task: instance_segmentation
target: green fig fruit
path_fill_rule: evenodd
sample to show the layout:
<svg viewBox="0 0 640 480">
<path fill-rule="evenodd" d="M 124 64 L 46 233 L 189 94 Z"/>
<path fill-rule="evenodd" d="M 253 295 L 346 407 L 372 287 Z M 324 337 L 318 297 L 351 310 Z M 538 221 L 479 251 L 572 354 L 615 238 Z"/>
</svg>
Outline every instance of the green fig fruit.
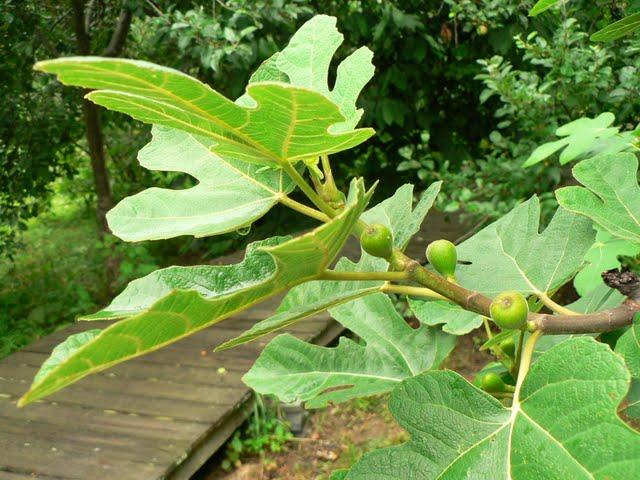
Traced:
<svg viewBox="0 0 640 480">
<path fill-rule="evenodd" d="M 500 376 L 496 373 L 492 372 L 488 372 L 482 375 L 481 382 L 481 388 L 488 392 L 502 392 L 507 391 L 507 386 Z"/>
<path fill-rule="evenodd" d="M 526 324 L 529 311 L 527 300 L 523 295 L 515 291 L 507 291 L 501 293 L 495 297 L 490 306 L 490 314 L 493 321 L 502 329 L 522 329 Z"/>
<path fill-rule="evenodd" d="M 371 224 L 362 232 L 360 239 L 361 245 L 364 251 L 373 256 L 387 259 L 391 256 L 393 249 L 393 238 L 391 230 L 385 224 Z"/>
<path fill-rule="evenodd" d="M 451 242 L 445 239 L 442 239 L 431 242 L 426 249 L 426 256 L 430 264 L 442 275 L 449 280 L 455 280 L 455 272 L 457 261 L 457 254 L 455 245 Z"/>
</svg>

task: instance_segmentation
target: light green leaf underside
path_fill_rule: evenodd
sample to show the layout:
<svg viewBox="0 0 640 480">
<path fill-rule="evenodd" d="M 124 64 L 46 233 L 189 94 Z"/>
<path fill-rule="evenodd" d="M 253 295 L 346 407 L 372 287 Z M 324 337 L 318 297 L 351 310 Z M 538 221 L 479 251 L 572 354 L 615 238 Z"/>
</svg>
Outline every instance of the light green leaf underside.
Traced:
<svg viewBox="0 0 640 480">
<path fill-rule="evenodd" d="M 599 154 L 612 154 L 631 149 L 635 139 L 634 132 L 626 132 L 620 133 L 620 128 L 611 126 L 615 120 L 614 114 L 605 112 L 593 119 L 586 117 L 575 120 L 560 127 L 556 131 L 556 135 L 564 138 L 543 144 L 534 150 L 523 166 L 528 167 L 543 161 L 556 152 L 563 149 L 559 157 L 560 163 L 564 165 L 587 155 L 591 156 Z"/>
<path fill-rule="evenodd" d="M 422 324 L 431 326 L 442 325 L 442 330 L 447 333 L 455 335 L 462 335 L 466 334 L 482 325 L 482 316 L 472 312 L 468 311 L 457 305 L 444 300 L 434 300 L 428 301 L 411 298 L 409 298 L 409 306 L 416 317 Z"/>
<path fill-rule="evenodd" d="M 537 196 L 517 206 L 506 215 L 458 246 L 458 259 L 466 261 L 470 261 L 472 265 L 459 265 L 457 271 L 458 282 L 468 289 L 477 290 L 488 296 L 493 297 L 507 288 L 519 291 L 525 295 L 532 294 L 547 293 L 556 289 L 572 278 L 582 265 L 585 254 L 594 242 L 595 234 L 588 219 L 559 208 L 550 223 L 543 232 L 539 233 L 540 206 Z"/>
<path fill-rule="evenodd" d="M 560 344 L 541 357 L 532 367 L 522 386 L 519 401 L 511 408 L 506 408 L 496 399 L 476 388 L 455 372 L 430 372 L 405 380 L 392 394 L 390 409 L 399 422 L 411 434 L 411 441 L 401 446 L 375 451 L 364 456 L 347 475 L 347 480 L 411 480 L 426 479 L 457 480 L 462 478 L 530 480 L 549 479 L 594 479 L 623 480 L 635 477 L 640 469 L 640 436 L 621 421 L 615 411 L 629 388 L 629 375 L 621 358 L 612 353 L 607 346 L 588 338 L 577 338 Z"/>
<path fill-rule="evenodd" d="M 562 0 L 539 0 L 531 9 L 529 13 L 530 16 L 535 16 L 547 10 L 558 3 Z"/>
<path fill-rule="evenodd" d="M 39 382 L 44 378 L 52 371 L 73 355 L 78 349 L 101 333 L 101 329 L 94 329 L 69 336 L 65 342 L 56 346 L 53 350 L 49 358 L 44 362 L 34 378 L 35 383 Z"/>
<path fill-rule="evenodd" d="M 313 279 L 327 267 L 339 252 L 370 197 L 371 192 L 365 194 L 362 182 L 353 180 L 347 207 L 339 216 L 309 233 L 280 244 L 254 248 L 251 253 L 260 255 L 260 259 L 246 258 L 243 266 L 212 267 L 173 267 L 142 279 L 116 299 L 126 296 L 126 304 L 146 309 L 110 326 L 75 351 L 62 363 L 36 382 L 20 401 L 23 405 L 54 392 L 86 376 L 127 360 L 158 349 L 223 320 L 299 283 Z M 265 255 L 271 256 L 271 267 L 267 267 Z M 95 318 L 106 318 L 99 315 Z"/>
<path fill-rule="evenodd" d="M 308 282 L 297 286 L 288 292 L 274 315 L 257 323 L 251 328 L 240 335 L 218 346 L 215 351 L 231 348 L 254 340 L 286 327 L 311 316 L 342 304 L 379 291 L 385 283 L 380 281 L 328 281 L 324 280 Z M 369 271 L 368 263 L 364 258 L 360 263 L 356 264 L 345 258 L 341 258 L 335 267 L 335 271 Z"/>
<path fill-rule="evenodd" d="M 207 236 L 233 231 L 250 224 L 265 214 L 278 202 L 280 197 L 293 189 L 294 184 L 281 168 L 270 168 L 242 161 L 222 158 L 212 151 L 217 142 L 208 137 L 199 136 L 168 127 L 154 126 L 152 140 L 139 153 L 138 158 L 141 165 L 151 170 L 185 172 L 200 182 L 192 188 L 181 190 L 150 188 L 123 200 L 107 214 L 108 224 L 115 235 L 127 241 L 164 239 L 182 235 Z"/>
<path fill-rule="evenodd" d="M 36 69 L 57 74 L 62 83 L 94 89 L 86 98 L 107 108 L 127 114 L 140 121 L 176 128 L 189 133 L 212 138 L 217 144 L 211 149 L 223 158 L 276 166 L 314 156 L 334 153 L 354 147 L 367 139 L 374 133 L 372 129 L 360 129 L 335 134 L 328 131 L 330 126 L 345 121 L 338 107 L 322 94 L 310 90 L 276 82 L 249 83 L 246 91 L 256 105 L 250 108 L 234 103 L 201 82 L 179 71 L 142 61 L 93 57 L 69 57 L 37 63 Z"/>
<path fill-rule="evenodd" d="M 413 208 L 413 185 L 406 184 L 397 189 L 393 196 L 381 202 L 363 214 L 362 219 L 368 223 L 381 223 L 389 227 L 392 231 L 394 239 L 394 245 L 399 249 L 404 250 L 413 236 L 418 232 L 425 218 L 432 206 L 440 190 L 442 182 L 438 181 L 431 184 L 423 193 L 417 204 Z"/>
<path fill-rule="evenodd" d="M 606 231 L 596 227 L 597 232 L 596 236 L 596 240 L 594 244 L 585 255 L 585 267 L 574 277 L 574 285 L 577 291 L 581 295 L 585 295 L 596 287 L 604 284 L 600 273 L 616 268 L 619 268 L 621 264 L 617 256 L 629 256 L 633 257 L 640 254 L 640 244 L 615 237 Z"/>
<path fill-rule="evenodd" d="M 629 15 L 622 19 L 613 23 L 594 33 L 591 37 L 591 41 L 611 41 L 633 32 L 639 28 L 640 28 L 640 13 L 636 13 Z"/>
<path fill-rule="evenodd" d="M 363 112 L 356 107 L 356 101 L 362 89 L 372 77 L 375 69 L 371 61 L 374 54 L 366 47 L 361 47 L 353 52 L 338 65 L 334 87 L 331 91 L 328 84 L 329 70 L 332 59 L 344 37 L 336 28 L 337 18 L 324 15 L 317 15 L 305 23 L 294 35 L 285 49 L 277 55 L 275 62 L 279 71 L 288 77 L 291 84 L 321 93 L 338 105 L 345 121 L 332 127 L 332 131 L 339 132 L 353 129 L 357 124 Z"/>
<path fill-rule="evenodd" d="M 555 191 L 558 202 L 563 208 L 588 217 L 595 223 L 619 238 L 625 239 L 640 244 L 640 190 L 637 179 L 638 161 L 635 155 L 631 153 L 621 153 L 614 155 L 605 155 L 592 158 L 582 161 L 573 168 L 574 177 L 585 187 L 574 186 L 561 188 Z"/>
<path fill-rule="evenodd" d="M 403 379 L 429 369 L 438 367 L 454 346 L 457 338 L 424 326 L 416 330 L 412 329 L 396 311 L 390 299 L 384 294 L 376 293 L 329 310 L 332 317 L 361 338 L 364 346 L 343 336 L 336 348 L 327 348 L 309 344 L 287 334 L 281 335 L 268 344 L 252 368 L 243 378 L 246 384 L 262 394 L 273 394 L 285 402 L 303 401 L 311 408 L 324 406 L 329 402 L 341 402 L 353 398 L 383 393 L 391 390 Z"/>
<path fill-rule="evenodd" d="M 217 349 L 226 349 L 245 343 L 291 325 L 296 322 L 332 307 L 378 291 L 384 282 L 337 282 L 318 281 L 305 283 L 294 288 L 286 296 L 275 315 L 256 324 L 248 331 L 218 347 Z M 411 238 L 419 229 L 439 190 L 441 182 L 436 182 L 427 189 L 414 209 L 413 204 L 413 185 L 405 185 L 399 188 L 393 196 L 377 205 L 363 214 L 362 219 L 371 223 L 383 223 L 390 227 L 394 233 L 394 242 L 397 247 L 403 249 Z M 363 252 L 360 263 L 354 264 L 346 259 L 341 259 L 336 266 L 336 271 L 384 271 L 389 267 L 384 260 L 373 257 Z"/>
</svg>

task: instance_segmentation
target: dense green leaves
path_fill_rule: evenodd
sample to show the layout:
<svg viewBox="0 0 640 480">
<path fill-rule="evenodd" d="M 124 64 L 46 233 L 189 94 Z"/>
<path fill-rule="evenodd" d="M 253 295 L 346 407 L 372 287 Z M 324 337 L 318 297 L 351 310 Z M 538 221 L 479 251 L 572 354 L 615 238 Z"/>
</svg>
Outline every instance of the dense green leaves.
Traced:
<svg viewBox="0 0 640 480">
<path fill-rule="evenodd" d="M 610 41 L 615 40 L 632 32 L 640 28 L 640 13 L 634 13 L 618 21 L 608 25 L 591 36 L 591 41 Z"/>
<path fill-rule="evenodd" d="M 214 139 L 215 145 L 209 146 L 213 152 L 224 158 L 274 166 L 323 154 L 329 154 L 348 149 L 363 142 L 374 133 L 372 129 L 351 130 L 340 133 L 329 133 L 329 126 L 345 121 L 337 106 L 323 95 L 310 90 L 276 82 L 252 83 L 246 88 L 255 105 L 247 108 L 232 102 L 208 86 L 181 72 L 144 61 L 111 59 L 96 57 L 71 57 L 37 63 L 39 70 L 57 74 L 62 83 L 94 89 L 86 98 L 107 108 L 125 113 L 143 122 L 163 125 Z"/>
<path fill-rule="evenodd" d="M 187 172 L 199 182 L 196 186 L 185 190 L 151 188 L 125 199 L 109 212 L 107 218 L 112 232 L 124 240 L 133 241 L 168 238 L 188 234 L 198 237 L 218 234 L 235 230 L 251 223 L 262 216 L 279 201 L 280 197 L 293 189 L 293 183 L 281 168 L 271 168 L 219 156 L 213 152 L 216 144 L 212 139 L 165 127 L 154 127 L 152 141 L 141 150 L 138 157 L 141 165 L 152 170 Z"/>
<path fill-rule="evenodd" d="M 581 267 L 585 254 L 592 245 L 595 237 L 590 220 L 559 208 L 550 223 L 542 233 L 539 232 L 540 207 L 538 198 L 534 197 L 518 206 L 506 215 L 458 246 L 458 257 L 462 260 L 471 262 L 471 265 L 459 265 L 457 276 L 461 285 L 493 297 L 507 288 L 526 294 L 547 294 L 567 282 Z"/>
<path fill-rule="evenodd" d="M 632 377 L 632 381 L 631 388 L 627 397 L 627 402 L 624 408 L 624 412 L 631 417 L 636 419 L 640 419 L 640 314 L 636 314 L 632 325 L 618 340 L 615 347 L 615 351 L 623 357 Z"/>
<path fill-rule="evenodd" d="M 637 157 L 631 153 L 621 153 L 616 155 L 607 155 L 599 156 L 582 161 L 573 168 L 574 177 L 585 187 L 572 186 L 562 188 L 556 191 L 556 197 L 563 208 L 588 217 L 594 222 L 618 238 L 626 239 L 636 243 L 640 243 L 640 190 L 637 179 L 638 163 Z"/>
<path fill-rule="evenodd" d="M 305 401 L 309 407 L 320 407 L 329 402 L 339 402 L 358 397 L 382 393 L 391 390 L 403 379 L 429 369 L 437 368 L 454 346 L 456 338 L 425 326 L 416 330 L 412 329 L 396 311 L 390 299 L 380 292 L 328 310 L 334 318 L 361 338 L 364 346 L 343 336 L 336 348 L 326 348 L 309 344 L 287 334 L 281 335 L 269 343 L 250 371 L 243 378 L 246 383 L 261 394 L 275 394 L 284 402 Z"/>
<path fill-rule="evenodd" d="M 339 216 L 309 233 L 280 244 L 256 248 L 253 253 L 260 255 L 260 259 L 248 258 L 240 266 L 214 267 L 173 267 L 136 281 L 115 300 L 113 305 L 93 318 L 129 317 L 109 326 L 77 349 L 77 339 L 72 339 L 74 352 L 44 376 L 40 376 L 20 401 L 22 405 L 52 393 L 92 373 L 100 371 L 113 365 L 160 348 L 223 320 L 271 296 L 317 276 L 329 265 L 338 253 L 366 205 L 371 193 L 365 194 L 362 182 L 354 180 L 348 201 L 349 205 Z M 270 266 L 266 264 L 267 256 L 271 257 Z"/>
<path fill-rule="evenodd" d="M 629 388 L 629 375 L 621 358 L 612 353 L 607 346 L 587 337 L 564 342 L 550 350 L 533 365 L 513 406 L 507 409 L 497 400 L 474 387 L 455 372 L 429 372 L 406 381 L 394 391 L 390 403 L 392 413 L 411 435 L 411 441 L 403 445 L 368 453 L 347 475 L 347 480 L 400 479 L 441 479 L 480 478 L 524 480 L 545 478 L 600 479 L 625 479 L 634 477 L 640 468 L 640 436 L 617 418 L 616 409 Z"/>
</svg>

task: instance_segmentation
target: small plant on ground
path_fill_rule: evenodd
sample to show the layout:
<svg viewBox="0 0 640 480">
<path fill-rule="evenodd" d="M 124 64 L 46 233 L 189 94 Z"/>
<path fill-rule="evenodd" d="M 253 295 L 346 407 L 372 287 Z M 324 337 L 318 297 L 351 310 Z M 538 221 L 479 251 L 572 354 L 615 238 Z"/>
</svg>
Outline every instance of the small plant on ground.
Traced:
<svg viewBox="0 0 640 480">
<path fill-rule="evenodd" d="M 280 453 L 294 437 L 287 422 L 283 419 L 277 405 L 268 401 L 258 395 L 255 401 L 253 411 L 244 429 L 236 431 L 227 445 L 225 457 L 222 463 L 222 468 L 226 470 L 239 466 L 244 458 L 257 455 L 264 459 L 270 453 Z"/>
<path fill-rule="evenodd" d="M 408 257 L 403 251 L 424 220 L 440 189 L 440 182 L 429 186 L 415 205 L 413 187 L 407 184 L 377 206 L 369 205 L 374 186 L 366 187 L 362 179 L 352 179 L 347 193 L 336 189 L 330 157 L 366 141 L 375 132 L 356 126 L 363 112 L 356 107 L 357 95 L 374 73 L 368 48 L 356 49 L 338 65 L 332 89 L 328 83 L 329 65 L 342 40 L 332 17 L 316 16 L 300 28 L 286 48 L 266 61 L 253 75 L 244 95 L 233 101 L 184 73 L 145 62 L 91 57 L 66 58 L 38 63 L 37 69 L 56 74 L 62 82 L 92 90 L 86 97 L 96 103 L 154 125 L 152 141 L 138 155 L 144 168 L 186 172 L 198 180 L 196 187 L 179 191 L 151 188 L 121 202 L 107 215 L 114 234 L 131 241 L 168 238 L 181 235 L 208 236 L 245 228 L 280 203 L 318 221 L 318 227 L 299 237 L 275 237 L 248 245 L 243 262 L 222 266 L 174 267 L 158 270 L 129 284 L 106 308 L 82 320 L 112 320 L 110 326 L 73 335 L 54 350 L 19 403 L 25 406 L 95 372 L 160 348 L 223 321 L 274 295 L 287 293 L 276 313 L 218 348 L 225 349 L 255 340 L 325 310 L 362 340 L 358 343 L 343 337 L 335 348 L 320 348 L 283 333 L 271 341 L 243 380 L 259 393 L 274 395 L 286 402 L 304 402 L 309 408 L 390 392 L 390 411 L 411 436 L 409 442 L 366 454 L 348 471 L 336 472 L 335 478 L 355 479 L 508 478 L 523 479 L 636 478 L 640 471 L 640 435 L 619 416 L 640 417 L 640 344 L 640 292 L 633 272 L 609 272 L 606 285 L 589 276 L 580 283 L 581 297 L 567 306 L 555 294 L 586 268 L 597 269 L 592 249 L 597 246 L 596 231 L 612 240 L 612 250 L 628 252 L 640 244 L 640 194 L 637 156 L 628 148 L 586 153 L 573 169 L 576 184 L 554 192 L 560 206 L 547 226 L 540 226 L 540 201 L 534 196 L 457 246 L 441 242 L 427 251 L 428 260 Z M 496 360 L 480 370 L 475 385 L 453 371 L 438 369 L 462 334 L 484 327 L 487 337 L 482 349 L 492 352 Z M 422 326 L 412 330 L 394 307 L 389 294 L 405 296 Z M 362 240 L 363 251 L 358 263 L 339 256 L 349 235 Z M 309 200 L 305 204 L 290 196 L 298 188 Z M 619 333 L 617 341 L 600 342 L 608 331 Z M 568 150 L 581 148 L 574 137 L 564 143 Z M 502 330 L 493 335 L 490 321 Z"/>
</svg>

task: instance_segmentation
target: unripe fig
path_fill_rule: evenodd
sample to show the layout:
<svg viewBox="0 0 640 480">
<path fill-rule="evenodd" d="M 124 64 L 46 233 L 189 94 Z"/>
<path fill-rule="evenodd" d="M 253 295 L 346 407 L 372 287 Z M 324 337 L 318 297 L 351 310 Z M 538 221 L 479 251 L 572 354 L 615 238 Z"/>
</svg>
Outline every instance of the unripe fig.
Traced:
<svg viewBox="0 0 640 480">
<path fill-rule="evenodd" d="M 495 297 L 490 306 L 490 313 L 493 320 L 501 329 L 522 329 L 526 324 L 529 311 L 527 300 L 523 295 L 515 291 L 507 291 L 501 293 Z"/>
<path fill-rule="evenodd" d="M 479 35 L 483 36 L 487 34 L 488 33 L 488 29 L 487 25 L 483 24 L 481 25 L 479 25 L 476 30 Z"/>
<path fill-rule="evenodd" d="M 500 343 L 500 349 L 507 355 L 511 357 L 514 357 L 515 353 L 515 341 L 513 337 L 511 337 L 507 339 Z"/>
<path fill-rule="evenodd" d="M 438 272 L 449 280 L 455 280 L 455 272 L 457 261 L 457 254 L 455 245 L 451 242 L 445 239 L 442 239 L 431 242 L 426 249 L 426 256 L 429 262 L 434 268 Z"/>
<path fill-rule="evenodd" d="M 500 376 L 493 372 L 488 372 L 482 375 L 481 382 L 481 388 L 488 392 L 503 392 L 508 390 L 507 386 Z"/>
<path fill-rule="evenodd" d="M 373 256 L 387 259 L 391 256 L 393 249 L 393 238 L 391 230 L 385 224 L 371 224 L 362 232 L 360 239 L 363 250 Z"/>
</svg>

